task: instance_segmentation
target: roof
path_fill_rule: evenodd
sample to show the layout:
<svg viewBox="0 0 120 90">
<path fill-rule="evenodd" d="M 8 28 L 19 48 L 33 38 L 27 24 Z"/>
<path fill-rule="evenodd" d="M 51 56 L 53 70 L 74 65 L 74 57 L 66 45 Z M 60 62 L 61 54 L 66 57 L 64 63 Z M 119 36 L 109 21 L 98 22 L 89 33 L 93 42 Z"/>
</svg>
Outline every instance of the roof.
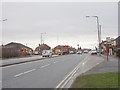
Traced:
<svg viewBox="0 0 120 90">
<path fill-rule="evenodd" d="M 40 46 L 36 47 L 36 51 L 38 49 L 44 50 L 48 50 L 52 48 L 46 44 L 41 44 L 43 45 L 38 45 Z"/>
<path fill-rule="evenodd" d="M 7 44 L 6 43 L 5 47 L 12 47 L 23 48 L 27 48 L 32 50 L 33 49 L 20 43 L 12 42 Z"/>
</svg>

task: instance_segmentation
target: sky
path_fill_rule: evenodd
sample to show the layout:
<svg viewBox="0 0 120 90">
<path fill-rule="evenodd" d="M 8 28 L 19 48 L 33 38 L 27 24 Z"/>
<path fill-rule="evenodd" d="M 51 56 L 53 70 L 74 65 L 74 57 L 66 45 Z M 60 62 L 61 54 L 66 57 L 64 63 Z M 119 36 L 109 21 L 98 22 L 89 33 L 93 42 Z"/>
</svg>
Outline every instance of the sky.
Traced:
<svg viewBox="0 0 120 90">
<path fill-rule="evenodd" d="M 10 42 L 16 42 L 24 44 L 34 49 L 41 43 L 41 34 L 42 32 L 43 42 L 45 43 L 52 47 L 52 48 L 58 45 L 69 45 L 77 48 L 77 44 L 78 44 L 83 48 L 93 48 L 98 45 L 97 27 L 96 18 L 90 17 L 91 18 L 86 18 L 87 15 L 92 16 L 97 15 L 99 18 L 99 22 L 102 27 L 101 32 L 102 30 L 102 40 L 106 40 L 106 37 L 116 38 L 118 35 L 118 3 L 116 2 L 3 2 L 2 5 L 2 18 L 5 19 L 7 18 L 7 21 L 2 22 L 2 39 L 1 43 L 6 44 Z"/>
</svg>

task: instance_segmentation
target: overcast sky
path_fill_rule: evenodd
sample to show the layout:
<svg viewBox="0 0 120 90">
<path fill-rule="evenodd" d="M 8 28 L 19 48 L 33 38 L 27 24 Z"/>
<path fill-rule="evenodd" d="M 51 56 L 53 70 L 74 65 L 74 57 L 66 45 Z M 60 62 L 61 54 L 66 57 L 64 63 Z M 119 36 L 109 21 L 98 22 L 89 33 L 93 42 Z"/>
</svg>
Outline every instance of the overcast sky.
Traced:
<svg viewBox="0 0 120 90">
<path fill-rule="evenodd" d="M 60 45 L 69 45 L 75 47 L 77 47 L 77 43 L 78 44 L 83 48 L 92 48 L 96 46 L 97 46 L 98 42 L 97 35 L 97 29 L 96 18 L 90 17 L 92 18 L 87 18 L 84 16 L 88 15 L 92 16 L 95 15 L 99 16 L 99 21 L 102 26 L 102 39 L 105 40 L 105 38 L 109 36 L 112 38 L 116 38 L 118 34 L 118 3 L 116 2 L 4 2 L 2 5 L 2 15 L 3 19 L 7 18 L 8 20 L 4 22 L 2 22 L 2 31 L 3 39 L 2 43 L 5 44 L 11 42 L 19 42 L 25 44 L 26 44 L 32 48 L 35 48 L 41 42 L 40 33 L 42 33 L 46 32 L 46 34 L 43 34 L 43 41 L 50 46 L 53 47 L 59 44 Z"/>
</svg>

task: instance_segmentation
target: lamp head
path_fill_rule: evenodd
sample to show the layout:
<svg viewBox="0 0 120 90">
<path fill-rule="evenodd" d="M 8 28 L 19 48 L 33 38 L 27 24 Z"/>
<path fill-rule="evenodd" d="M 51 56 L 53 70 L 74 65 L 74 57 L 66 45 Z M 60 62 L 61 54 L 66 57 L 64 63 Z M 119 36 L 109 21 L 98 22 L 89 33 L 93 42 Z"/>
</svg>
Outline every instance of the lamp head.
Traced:
<svg viewBox="0 0 120 90">
<path fill-rule="evenodd" d="M 86 16 L 86 18 L 89 18 L 91 16 Z"/>
</svg>

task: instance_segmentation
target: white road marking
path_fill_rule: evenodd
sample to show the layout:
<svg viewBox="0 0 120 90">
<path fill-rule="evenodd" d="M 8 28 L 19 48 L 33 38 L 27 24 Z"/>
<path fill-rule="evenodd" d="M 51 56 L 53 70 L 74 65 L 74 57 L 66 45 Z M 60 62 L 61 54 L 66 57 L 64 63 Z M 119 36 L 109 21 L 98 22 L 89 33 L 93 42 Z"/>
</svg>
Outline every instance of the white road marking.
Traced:
<svg viewBox="0 0 120 90">
<path fill-rule="evenodd" d="M 88 62 L 86 61 L 81 64 L 84 65 Z"/>
<path fill-rule="evenodd" d="M 29 73 L 36 70 L 37 69 L 31 69 L 33 70 L 29 70 L 25 72 L 18 74 L 13 77 L 16 77 L 21 76 L 21 75 Z"/>
<path fill-rule="evenodd" d="M 79 68 L 81 64 L 82 64 L 84 60 L 85 60 L 90 56 L 88 56 L 82 60 L 70 73 L 57 85 L 56 89 L 59 88 L 63 88 L 67 83 L 74 75 Z"/>
<path fill-rule="evenodd" d="M 55 63 L 60 62 L 58 61 L 54 62 L 52 63 Z"/>
<path fill-rule="evenodd" d="M 51 64 L 48 64 L 46 65 L 39 67 L 42 68 L 49 66 Z"/>
</svg>

